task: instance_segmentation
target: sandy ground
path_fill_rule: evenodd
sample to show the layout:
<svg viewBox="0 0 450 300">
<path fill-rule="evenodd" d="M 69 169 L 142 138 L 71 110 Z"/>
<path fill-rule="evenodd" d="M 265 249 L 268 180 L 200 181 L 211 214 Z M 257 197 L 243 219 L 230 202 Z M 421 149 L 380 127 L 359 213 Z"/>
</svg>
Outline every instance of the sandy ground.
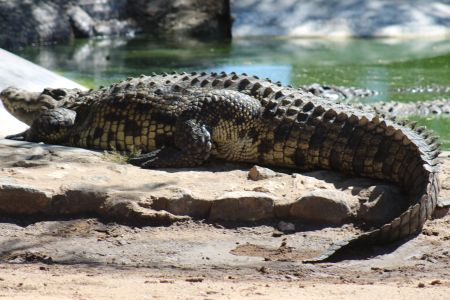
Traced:
<svg viewBox="0 0 450 300">
<path fill-rule="evenodd" d="M 336 284 L 297 280 L 278 280 L 262 278 L 252 278 L 238 279 L 225 277 L 221 279 L 215 279 L 191 277 L 182 274 L 167 276 L 146 270 L 127 269 L 121 270 L 110 268 L 93 268 L 82 266 L 59 266 L 29 265 L 19 266 L 10 265 L 1 267 L 2 274 L 0 278 L 0 296 L 9 299 L 179 299 L 330 299 L 417 299 L 421 298 L 436 299 L 448 299 L 450 287 L 425 281 L 424 287 L 419 287 L 419 282 L 362 284 L 348 283 Z"/>
<path fill-rule="evenodd" d="M 353 231 L 350 226 L 335 228 L 303 228 L 297 232 L 289 234 L 280 234 L 275 228 L 277 224 L 259 224 L 235 226 L 226 226 L 218 224 L 206 224 L 200 221 L 176 224 L 168 227 L 131 227 L 114 223 L 103 223 L 96 219 L 48 220 L 21 222 L 4 219 L 0 224 L 2 251 L 0 269 L 0 298 L 11 299 L 282 299 L 447 299 L 450 292 L 450 213 L 443 217 L 428 222 L 422 234 L 393 248 L 374 248 L 373 258 L 312 265 L 301 263 L 302 259 L 321 252 L 334 239 L 350 235 Z"/>
</svg>

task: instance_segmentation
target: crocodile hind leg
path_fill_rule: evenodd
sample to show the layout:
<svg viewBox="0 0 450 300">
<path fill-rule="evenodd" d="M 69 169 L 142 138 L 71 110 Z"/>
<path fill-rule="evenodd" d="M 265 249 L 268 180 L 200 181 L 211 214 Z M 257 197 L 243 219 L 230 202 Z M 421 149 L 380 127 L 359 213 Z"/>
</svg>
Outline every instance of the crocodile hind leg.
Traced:
<svg viewBox="0 0 450 300">
<path fill-rule="evenodd" d="M 40 114 L 32 123 L 29 129 L 21 133 L 8 136 L 5 138 L 16 140 L 23 140 L 33 142 L 58 143 L 62 144 L 66 143 L 70 130 L 74 125 L 76 113 L 72 110 L 61 108 L 47 110 Z"/>
<path fill-rule="evenodd" d="M 177 121 L 174 139 L 174 146 L 168 145 L 156 150 L 139 156 L 135 158 L 130 159 L 128 163 L 145 168 L 172 167 L 190 167 L 199 165 L 206 161 L 210 155 L 212 145 L 210 134 L 205 125 L 201 125 L 198 121 L 190 119 L 182 119 Z"/>
</svg>

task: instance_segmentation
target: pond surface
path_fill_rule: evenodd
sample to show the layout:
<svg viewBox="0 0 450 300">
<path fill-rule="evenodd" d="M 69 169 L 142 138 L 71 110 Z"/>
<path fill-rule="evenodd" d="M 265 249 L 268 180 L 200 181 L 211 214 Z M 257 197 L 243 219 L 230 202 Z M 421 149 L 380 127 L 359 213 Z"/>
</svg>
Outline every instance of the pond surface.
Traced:
<svg viewBox="0 0 450 300">
<path fill-rule="evenodd" d="M 295 86 L 314 83 L 370 88 L 379 91 L 379 95 L 362 100 L 366 102 L 394 100 L 399 101 L 423 101 L 441 98 L 450 98 L 450 40 L 370 40 L 364 39 L 338 40 L 262 38 L 246 39 L 236 39 L 231 42 L 200 42 L 191 40 L 159 41 L 141 37 L 132 39 L 90 40 L 78 40 L 68 44 L 44 46 L 29 48 L 16 52 L 23 57 L 85 85 L 91 87 L 109 84 L 127 77 L 154 72 L 189 71 L 222 71 L 252 74 Z M 450 118 L 414 118 L 440 135 L 446 149 L 450 149 Z M 437 87 L 438 91 L 427 92 L 428 87 Z"/>
</svg>

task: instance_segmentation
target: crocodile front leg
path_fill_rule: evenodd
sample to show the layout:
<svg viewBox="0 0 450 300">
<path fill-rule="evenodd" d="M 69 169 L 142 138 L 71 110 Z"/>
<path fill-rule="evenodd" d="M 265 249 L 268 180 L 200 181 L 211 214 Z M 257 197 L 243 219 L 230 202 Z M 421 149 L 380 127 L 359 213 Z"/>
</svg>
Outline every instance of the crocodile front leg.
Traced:
<svg viewBox="0 0 450 300">
<path fill-rule="evenodd" d="M 184 118 L 177 121 L 176 125 L 176 129 L 174 137 L 174 146 L 168 145 L 161 148 L 128 160 L 131 164 L 145 168 L 178 167 L 193 167 L 201 164 L 209 158 L 211 151 L 212 144 L 211 141 L 211 136 L 205 125 L 196 120 L 186 119 Z"/>
<path fill-rule="evenodd" d="M 7 136 L 6 139 L 23 140 L 33 142 L 43 142 L 51 144 L 63 144 L 67 142 L 67 138 L 71 131 L 75 123 L 76 113 L 75 111 L 63 108 L 56 108 L 47 110 L 40 114 L 32 123 L 29 129 L 21 133 L 13 135 Z"/>
</svg>

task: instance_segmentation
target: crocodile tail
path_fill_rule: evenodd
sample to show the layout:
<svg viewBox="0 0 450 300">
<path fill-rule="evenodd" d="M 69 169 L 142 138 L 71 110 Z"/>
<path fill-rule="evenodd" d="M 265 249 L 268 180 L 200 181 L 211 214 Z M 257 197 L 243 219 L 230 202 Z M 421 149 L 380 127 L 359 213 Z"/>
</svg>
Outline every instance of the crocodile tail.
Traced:
<svg viewBox="0 0 450 300">
<path fill-rule="evenodd" d="M 352 239 L 339 242 L 333 245 L 324 253 L 318 257 L 303 262 L 308 263 L 335 262 L 344 259 L 350 250 L 354 248 L 360 248 L 372 245 L 386 244 L 398 240 L 414 235 L 420 232 L 426 220 L 430 218 L 436 206 L 439 189 L 439 183 L 437 175 L 439 162 L 439 145 L 435 139 L 423 128 L 415 129 L 415 125 L 412 123 L 405 126 L 394 124 L 397 129 L 397 139 L 401 138 L 404 148 L 399 151 L 406 150 L 403 161 L 400 164 L 400 168 L 406 169 L 396 181 L 394 178 L 384 178 L 398 183 L 408 193 L 410 204 L 407 210 L 390 222 L 374 230 L 362 234 Z M 393 157 L 388 155 L 383 163 L 386 165 L 392 165 Z M 383 147 L 380 143 L 379 147 Z M 390 168 L 383 168 L 383 170 Z"/>
<path fill-rule="evenodd" d="M 408 103 L 394 102 L 382 102 L 371 104 L 369 105 L 378 113 L 390 115 L 396 115 L 404 117 L 411 116 L 427 116 L 431 115 L 440 116 L 450 116 L 450 99 L 439 99 L 430 101 Z"/>
</svg>

